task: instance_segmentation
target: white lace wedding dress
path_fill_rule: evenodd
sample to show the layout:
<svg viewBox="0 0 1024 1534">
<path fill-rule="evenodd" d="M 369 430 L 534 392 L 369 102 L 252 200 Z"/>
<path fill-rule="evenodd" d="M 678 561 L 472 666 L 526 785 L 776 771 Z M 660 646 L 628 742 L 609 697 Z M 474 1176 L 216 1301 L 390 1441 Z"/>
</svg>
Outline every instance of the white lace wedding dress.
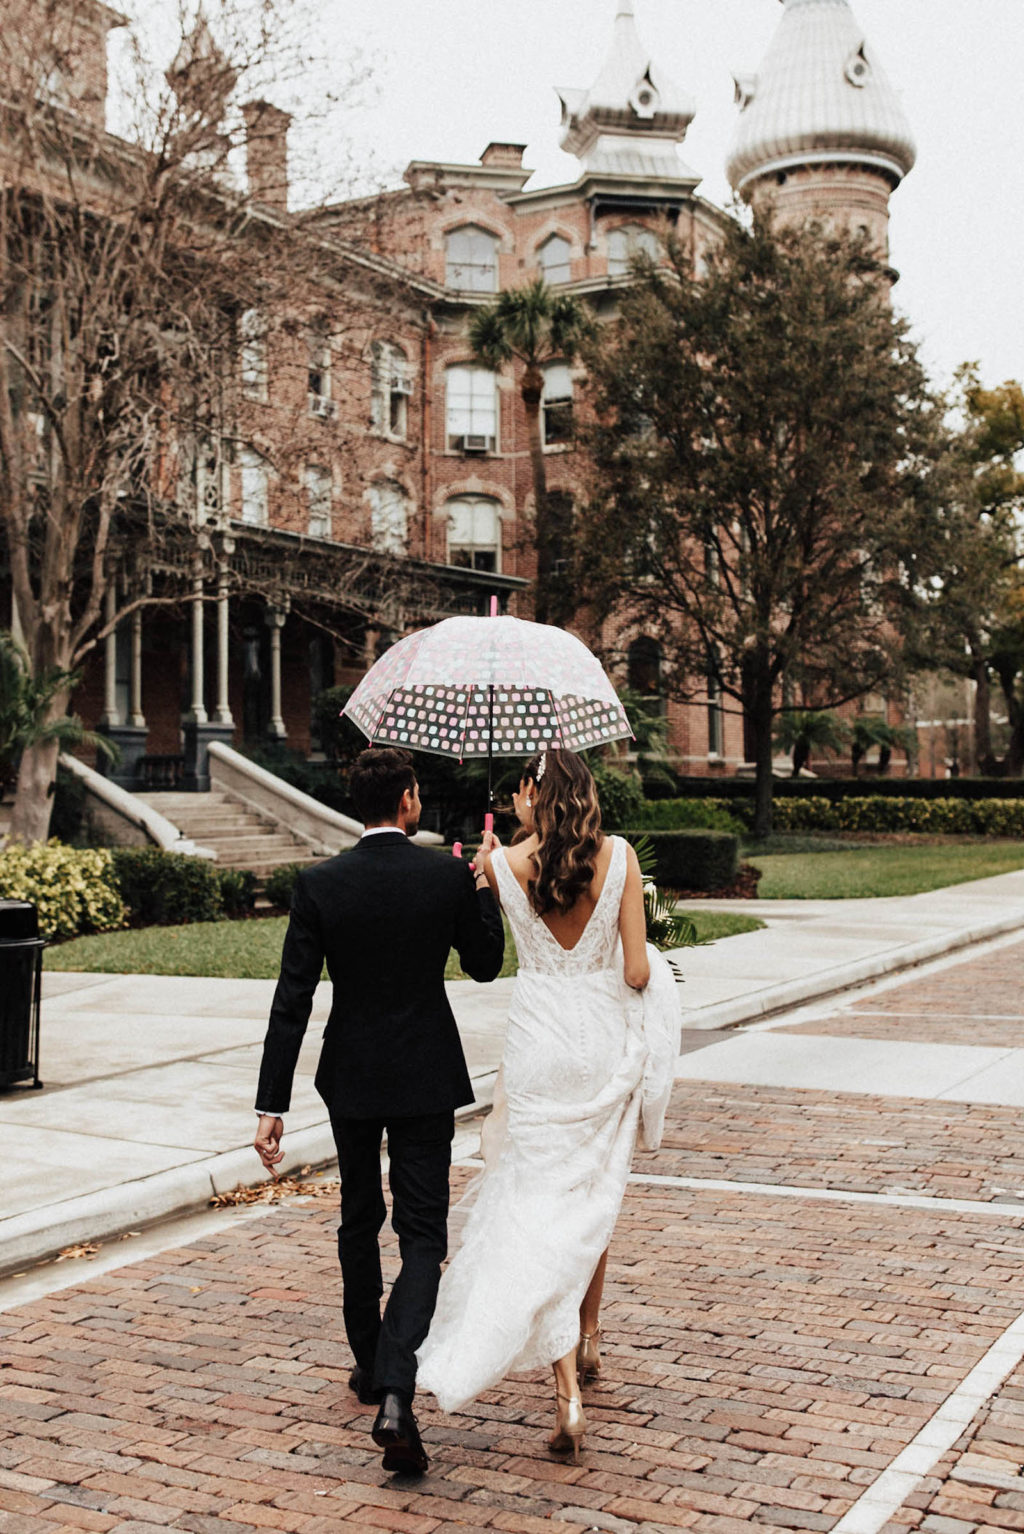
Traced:
<svg viewBox="0 0 1024 1534">
<path fill-rule="evenodd" d="M 612 855 L 603 888 L 581 937 L 571 950 L 564 949 L 533 910 L 500 849 L 492 855 L 500 896 L 516 941 L 520 967 L 510 1010 L 503 1062 L 482 1140 L 485 1168 L 459 1207 L 467 1213 L 461 1243 L 442 1278 L 433 1323 L 418 1356 L 418 1386 L 432 1391 L 445 1410 L 454 1411 L 507 1374 L 548 1365 L 574 1348 L 579 1334 L 579 1305 L 617 1221 L 641 1116 L 647 1148 L 658 1144 L 678 1053 L 680 1014 L 674 979 L 663 957 L 648 945 L 653 975 L 642 997 L 625 985 L 617 924 L 626 875 L 626 842 L 612 837 Z"/>
</svg>

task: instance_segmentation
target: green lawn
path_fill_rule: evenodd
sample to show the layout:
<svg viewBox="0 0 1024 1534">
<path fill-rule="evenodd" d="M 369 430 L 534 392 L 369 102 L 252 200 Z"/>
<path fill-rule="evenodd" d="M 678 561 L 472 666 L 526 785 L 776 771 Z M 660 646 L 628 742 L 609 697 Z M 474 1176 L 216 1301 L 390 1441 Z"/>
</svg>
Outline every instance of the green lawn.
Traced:
<svg viewBox="0 0 1024 1534">
<path fill-rule="evenodd" d="M 711 942 L 732 936 L 763 929 L 766 924 L 755 916 L 724 911 L 710 910 L 706 908 L 688 909 L 681 905 L 678 910 L 696 925 L 698 942 Z"/>
<path fill-rule="evenodd" d="M 122 931 L 78 938 L 45 950 L 45 967 L 49 970 L 207 977 L 276 979 L 287 919 L 282 917 L 245 921 L 228 921 Z M 695 920 L 701 940 L 711 940 L 762 926 L 756 919 L 724 913 L 699 911 L 687 913 Z M 517 966 L 516 951 L 506 924 L 506 952 L 502 976 L 515 975 Z M 449 958 L 446 979 L 464 978 L 454 953 Z"/>
<path fill-rule="evenodd" d="M 852 844 L 843 850 L 762 855 L 751 849 L 745 854 L 750 862 L 763 871 L 758 891 L 761 899 L 839 899 L 912 894 L 1004 873 L 1024 866 L 1024 841 L 948 842 L 941 844 L 885 846 Z"/>
</svg>

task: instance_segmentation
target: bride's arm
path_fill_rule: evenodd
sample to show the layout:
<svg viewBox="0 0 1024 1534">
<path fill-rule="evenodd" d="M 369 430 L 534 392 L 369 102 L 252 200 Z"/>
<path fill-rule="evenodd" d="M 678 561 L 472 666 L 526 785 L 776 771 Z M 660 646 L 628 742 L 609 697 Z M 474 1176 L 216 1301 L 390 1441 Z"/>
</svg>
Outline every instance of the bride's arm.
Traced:
<svg viewBox="0 0 1024 1534">
<path fill-rule="evenodd" d="M 619 918 L 619 928 L 624 958 L 624 977 L 627 985 L 640 991 L 646 986 L 650 977 L 650 966 L 646 949 L 646 921 L 643 896 L 643 883 L 637 856 L 633 847 L 626 843 L 627 871 Z"/>
</svg>

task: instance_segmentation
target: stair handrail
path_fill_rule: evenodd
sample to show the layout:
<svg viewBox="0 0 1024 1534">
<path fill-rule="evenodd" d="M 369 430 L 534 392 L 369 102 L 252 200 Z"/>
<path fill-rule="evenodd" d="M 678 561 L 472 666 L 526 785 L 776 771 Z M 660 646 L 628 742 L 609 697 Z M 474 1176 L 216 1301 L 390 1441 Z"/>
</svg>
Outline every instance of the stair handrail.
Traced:
<svg viewBox="0 0 1024 1534">
<path fill-rule="evenodd" d="M 163 850 L 185 856 L 195 856 L 216 862 L 217 854 L 213 849 L 201 846 L 192 839 L 185 837 L 177 826 L 153 807 L 72 755 L 61 752 L 59 763 L 83 784 L 88 794 L 98 800 L 121 819 L 144 833 L 148 841 Z"/>
<path fill-rule="evenodd" d="M 261 814 L 270 814 L 301 840 L 328 856 L 338 849 L 338 844 L 349 847 L 359 840 L 364 830 L 362 823 L 337 811 L 277 776 L 225 743 L 213 740 L 208 747 L 211 788 L 217 788 Z M 423 831 L 416 836 L 417 843 L 440 846 L 444 839 L 436 833 Z"/>
</svg>

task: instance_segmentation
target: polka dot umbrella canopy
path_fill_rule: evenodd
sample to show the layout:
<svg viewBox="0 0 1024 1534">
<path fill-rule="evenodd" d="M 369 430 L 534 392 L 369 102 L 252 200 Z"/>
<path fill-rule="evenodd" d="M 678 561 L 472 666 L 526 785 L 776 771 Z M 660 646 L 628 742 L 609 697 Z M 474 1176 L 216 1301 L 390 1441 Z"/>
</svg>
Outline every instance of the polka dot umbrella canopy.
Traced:
<svg viewBox="0 0 1024 1534">
<path fill-rule="evenodd" d="M 599 662 L 579 639 L 561 629 L 505 616 L 496 617 L 453 617 L 407 636 L 388 649 L 360 682 L 343 710 L 374 744 L 398 746 L 466 759 L 496 755 L 529 756 L 540 750 L 564 748 L 580 751 L 632 734 L 625 711 Z"/>
</svg>

